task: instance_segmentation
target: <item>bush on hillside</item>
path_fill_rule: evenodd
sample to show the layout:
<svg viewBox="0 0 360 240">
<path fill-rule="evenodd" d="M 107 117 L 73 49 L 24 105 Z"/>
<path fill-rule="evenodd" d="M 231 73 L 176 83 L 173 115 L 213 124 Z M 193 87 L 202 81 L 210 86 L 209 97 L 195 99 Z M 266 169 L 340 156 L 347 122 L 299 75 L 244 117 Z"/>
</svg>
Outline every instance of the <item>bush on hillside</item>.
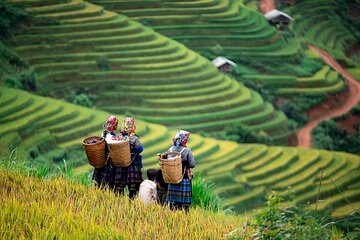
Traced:
<svg viewBox="0 0 360 240">
<path fill-rule="evenodd" d="M 296 129 L 305 125 L 306 125 L 307 121 L 307 117 L 306 116 L 303 112 L 298 105 L 293 102 L 289 101 L 291 100 L 287 100 L 278 108 L 286 114 L 287 118 L 291 120 L 293 130 L 294 129 Z"/>
<path fill-rule="evenodd" d="M 360 154 L 360 123 L 358 123 L 357 128 L 358 130 L 356 134 L 351 135 L 336 124 L 333 119 L 329 121 L 324 121 L 320 123 L 317 127 L 313 129 L 312 134 L 312 144 L 314 148 L 319 148 L 329 150 L 339 151 L 343 151 L 356 154 Z"/>
<path fill-rule="evenodd" d="M 36 92 L 38 88 L 37 77 L 36 73 L 33 69 L 30 69 L 23 71 L 16 75 L 12 76 L 7 76 L 5 79 L 5 85 L 9 87 L 14 88 L 25 90 L 31 92 Z"/>
<path fill-rule="evenodd" d="M 329 120 L 331 121 L 322 121 L 317 127 L 313 129 L 312 134 L 313 135 L 312 140 L 313 145 L 315 148 L 319 148 L 338 151 L 342 151 L 342 149 L 344 145 L 345 138 L 347 137 L 348 133 L 340 128 L 333 120 Z"/>
<path fill-rule="evenodd" d="M 3 45 L 1 41 L 0 42 L 0 58 L 6 59 L 7 62 L 12 65 L 16 67 L 28 67 L 28 66 L 27 62 L 23 60 L 14 52 L 10 50 L 4 45 Z"/>
<path fill-rule="evenodd" d="M 356 115 L 360 115 L 360 102 L 358 102 L 356 106 L 351 109 L 350 113 Z"/>
<path fill-rule="evenodd" d="M 335 10 L 336 12 L 341 18 L 344 25 L 348 30 L 349 33 L 353 35 L 356 39 L 360 39 L 360 30 L 359 32 L 360 26 L 360 21 L 355 17 L 351 14 L 349 14 L 350 9 L 352 9 L 356 12 L 360 12 L 359 2 L 355 0 L 336 0 L 336 6 Z"/>
<path fill-rule="evenodd" d="M 272 194 L 268 196 L 265 209 L 258 211 L 253 217 L 253 221 L 246 224 L 250 227 L 250 231 L 239 230 L 234 232 L 230 235 L 228 235 L 228 239 L 303 239 L 332 239 L 337 230 L 324 227 L 316 216 L 310 212 L 302 210 L 290 202 L 290 205 L 284 206 L 282 203 L 284 199 L 278 196 L 275 191 Z"/>
<path fill-rule="evenodd" d="M 292 98 L 292 100 L 298 107 L 301 111 L 305 111 L 318 104 L 327 100 L 328 96 L 324 93 L 315 95 L 307 94 L 303 94 L 299 95 L 294 98 Z"/>
<path fill-rule="evenodd" d="M 77 105 L 78 105 L 91 108 L 94 106 L 94 103 L 92 99 L 88 95 L 84 94 L 82 94 L 75 96 L 75 97 L 72 102 L 73 103 Z"/>
<path fill-rule="evenodd" d="M 272 91 L 274 90 L 270 87 L 266 87 L 266 88 L 262 85 L 254 81 L 246 81 L 242 83 L 247 87 L 255 91 L 261 95 L 265 102 L 266 101 L 270 103 L 272 103 L 275 101 L 276 97 L 274 93 Z"/>
<path fill-rule="evenodd" d="M 193 187 L 192 188 L 193 195 L 192 196 L 192 206 L 199 206 L 204 209 L 214 211 L 218 211 L 222 209 L 222 201 L 223 201 L 215 192 L 215 185 L 213 182 L 205 181 L 201 175 L 202 174 L 196 174 L 192 182 Z"/>
<path fill-rule="evenodd" d="M 305 55 L 304 56 L 301 60 L 300 66 L 299 66 L 302 71 L 302 74 L 300 74 L 297 76 L 309 77 L 313 76 L 316 72 L 320 71 L 324 64 L 321 59 L 313 59 Z M 299 71 L 298 73 L 300 73 Z"/>
<path fill-rule="evenodd" d="M 109 61 L 108 57 L 106 56 L 100 56 L 97 60 L 96 58 L 96 63 L 97 67 L 101 70 L 110 70 Z"/>
<path fill-rule="evenodd" d="M 0 1 L 0 40 L 6 40 L 10 38 L 14 32 L 14 30 L 18 29 L 21 24 L 28 24 L 31 19 L 31 16 L 26 12 L 22 9 L 13 6 L 5 3 L 5 1 L 1 0 Z"/>
<path fill-rule="evenodd" d="M 235 141 L 239 143 L 261 143 L 266 144 L 270 143 L 270 139 L 268 137 L 257 134 L 256 134 L 246 127 L 243 125 L 239 124 L 237 125 L 233 125 L 225 128 L 225 138 L 228 140 Z"/>
</svg>

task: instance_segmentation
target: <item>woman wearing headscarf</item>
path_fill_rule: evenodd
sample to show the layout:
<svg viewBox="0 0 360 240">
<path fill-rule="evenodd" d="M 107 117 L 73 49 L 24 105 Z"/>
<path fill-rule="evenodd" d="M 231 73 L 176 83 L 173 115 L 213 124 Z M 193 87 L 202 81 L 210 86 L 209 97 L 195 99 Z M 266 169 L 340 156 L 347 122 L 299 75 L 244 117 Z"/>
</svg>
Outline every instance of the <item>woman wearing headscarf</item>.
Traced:
<svg viewBox="0 0 360 240">
<path fill-rule="evenodd" d="M 101 188 L 108 187 L 113 190 L 112 173 L 112 164 L 111 159 L 107 157 L 109 153 L 107 150 L 106 155 L 107 161 L 104 167 L 94 169 L 93 178 L 95 181 L 96 186 Z M 116 135 L 115 132 L 118 126 L 118 121 L 117 117 L 113 116 L 109 116 L 103 125 L 103 131 L 100 136 L 104 138 L 107 143 L 116 139 Z"/>
<path fill-rule="evenodd" d="M 136 135 L 135 131 L 136 127 L 134 118 L 125 117 L 120 132 L 119 139 L 122 140 L 130 139 L 131 162 L 128 167 L 114 167 L 113 171 L 115 191 L 117 193 L 123 194 L 127 185 L 129 192 L 129 198 L 133 199 L 136 195 L 139 190 L 139 187 L 143 180 L 141 169 L 142 167 L 142 156 L 139 154 L 144 150 L 138 136 Z"/>
<path fill-rule="evenodd" d="M 192 173 L 191 169 L 195 167 L 196 163 L 195 162 L 194 157 L 190 149 L 186 145 L 188 140 L 190 136 L 190 132 L 185 131 L 180 129 L 173 139 L 173 145 L 169 148 L 168 152 L 179 152 L 181 156 L 182 160 L 182 168 L 183 178 L 181 182 L 177 184 L 173 184 L 169 183 L 167 193 L 166 202 L 170 204 L 170 209 L 183 209 L 187 212 L 192 202 L 192 185 L 191 181 Z"/>
</svg>

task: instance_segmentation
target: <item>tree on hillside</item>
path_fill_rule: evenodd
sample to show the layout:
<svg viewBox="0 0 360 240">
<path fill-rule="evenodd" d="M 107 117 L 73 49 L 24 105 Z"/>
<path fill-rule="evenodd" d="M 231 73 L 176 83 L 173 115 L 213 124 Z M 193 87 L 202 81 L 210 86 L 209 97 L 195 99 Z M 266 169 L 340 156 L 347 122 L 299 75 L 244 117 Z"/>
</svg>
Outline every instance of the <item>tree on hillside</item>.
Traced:
<svg viewBox="0 0 360 240">
<path fill-rule="evenodd" d="M 360 154 L 360 122 L 357 126 L 358 132 L 352 135 L 351 135 L 345 130 L 338 126 L 333 119 L 329 121 L 324 121 L 319 124 L 312 132 L 312 144 L 314 148 L 317 148 L 338 151 L 343 151 L 356 154 Z"/>
<path fill-rule="evenodd" d="M 254 133 L 248 128 L 241 124 L 236 124 L 238 125 L 233 125 L 226 128 L 225 131 L 225 135 L 227 140 L 235 141 L 239 143 L 265 143 L 265 144 L 269 142 L 269 139 L 265 136 L 261 136 Z"/>
<path fill-rule="evenodd" d="M 313 137 L 312 140 L 313 146 L 316 148 L 321 148 L 325 149 L 338 151 L 342 151 L 344 144 L 344 139 L 347 137 L 348 133 L 344 130 L 343 130 L 336 124 L 334 120 L 329 120 L 331 121 L 322 121 L 312 132 Z"/>
<path fill-rule="evenodd" d="M 5 3 L 3 0 L 0 0 L 0 40 L 3 41 L 7 40 L 12 37 L 13 33 L 17 30 L 19 29 L 20 25 L 24 24 L 28 24 L 31 18 L 31 17 L 28 13 L 21 9 L 10 5 Z"/>
</svg>

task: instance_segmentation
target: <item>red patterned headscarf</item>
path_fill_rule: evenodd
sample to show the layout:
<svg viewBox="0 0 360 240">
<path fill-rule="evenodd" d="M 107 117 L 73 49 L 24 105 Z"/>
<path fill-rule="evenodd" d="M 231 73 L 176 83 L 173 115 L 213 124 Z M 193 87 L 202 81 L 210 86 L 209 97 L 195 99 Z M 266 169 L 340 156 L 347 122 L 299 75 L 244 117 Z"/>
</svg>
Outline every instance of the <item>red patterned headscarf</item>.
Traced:
<svg viewBox="0 0 360 240">
<path fill-rule="evenodd" d="M 121 130 L 122 133 L 128 133 L 129 135 L 134 134 L 135 134 L 135 120 L 134 118 L 126 117 L 125 118 L 122 125 Z"/>
<path fill-rule="evenodd" d="M 118 120 L 117 117 L 113 116 L 109 116 L 106 121 L 103 125 L 104 130 L 111 131 L 109 132 L 114 132 L 117 128 L 118 124 Z"/>
<path fill-rule="evenodd" d="M 190 136 L 190 132 L 188 132 L 184 130 L 179 130 L 179 132 L 177 133 L 173 139 L 173 144 L 176 146 L 181 146 L 179 145 L 186 147 L 187 141 L 188 140 Z"/>
</svg>

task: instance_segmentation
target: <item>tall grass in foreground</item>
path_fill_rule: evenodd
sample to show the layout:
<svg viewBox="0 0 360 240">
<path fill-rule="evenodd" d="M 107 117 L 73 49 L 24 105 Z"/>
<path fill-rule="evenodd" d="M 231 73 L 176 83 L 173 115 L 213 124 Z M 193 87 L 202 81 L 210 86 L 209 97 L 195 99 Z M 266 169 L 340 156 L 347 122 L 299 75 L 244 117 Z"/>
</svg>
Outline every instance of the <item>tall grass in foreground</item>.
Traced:
<svg viewBox="0 0 360 240">
<path fill-rule="evenodd" d="M 196 206 L 200 206 L 202 208 L 213 211 L 218 211 L 222 209 L 222 205 L 223 201 L 215 192 L 215 185 L 214 183 L 209 181 L 205 181 L 200 174 L 196 174 L 193 180 L 192 181 L 192 194 L 193 192 L 192 200 L 192 204 Z"/>
<path fill-rule="evenodd" d="M 23 157 L 18 157 L 15 148 L 8 157 L 4 157 L 0 158 L 0 168 L 11 171 L 21 173 L 25 175 L 38 178 L 51 179 L 61 177 L 65 178 L 70 181 L 77 182 L 86 185 L 91 184 L 92 180 L 91 179 L 92 173 L 82 172 L 84 173 L 74 174 L 74 168 L 72 164 L 68 165 L 67 161 L 64 158 L 63 161 L 56 164 L 43 164 L 27 160 Z"/>
<path fill-rule="evenodd" d="M 86 186 L 65 180 L 61 177 L 51 180 L 30 177 L 23 175 L 19 172 L 6 171 L 0 168 L 0 239 L 7 239 L 106 239 L 220 239 L 235 229 L 242 228 L 242 223 L 248 221 L 244 217 L 234 216 L 227 216 L 222 212 L 215 213 L 197 208 L 191 209 L 188 214 L 182 211 L 172 211 L 165 207 L 157 206 L 145 207 L 139 200 L 131 201 L 124 197 L 116 197 L 112 192 L 95 189 L 91 186 Z"/>
</svg>

